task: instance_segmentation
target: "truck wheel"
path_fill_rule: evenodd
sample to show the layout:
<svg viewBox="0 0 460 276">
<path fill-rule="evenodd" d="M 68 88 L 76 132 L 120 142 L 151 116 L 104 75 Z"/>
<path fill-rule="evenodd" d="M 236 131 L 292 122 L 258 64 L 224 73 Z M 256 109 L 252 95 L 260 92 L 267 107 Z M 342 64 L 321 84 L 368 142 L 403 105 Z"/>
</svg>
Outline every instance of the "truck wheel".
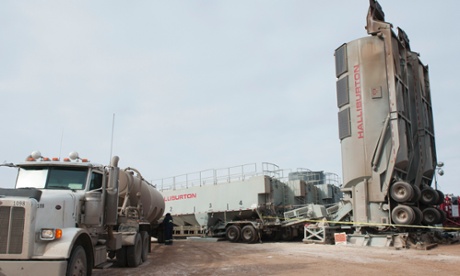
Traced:
<svg viewBox="0 0 460 276">
<path fill-rule="evenodd" d="M 141 256 L 142 262 L 145 262 L 147 260 L 150 247 L 151 243 L 150 240 L 150 236 L 147 231 L 143 231 L 141 232 L 142 248 L 142 252 Z"/>
<path fill-rule="evenodd" d="M 243 227 L 241 231 L 241 239 L 244 241 L 242 242 L 251 243 L 255 242 L 258 237 L 256 229 L 251 225 L 247 225 Z"/>
<path fill-rule="evenodd" d="M 86 253 L 84 249 L 80 244 L 73 249 L 70 257 L 68 261 L 67 269 L 66 274 L 67 276 L 80 275 L 88 275 L 88 269 L 87 258 Z M 89 271 L 89 275 L 91 274 Z"/>
<path fill-rule="evenodd" d="M 430 187 L 429 187 L 422 189 L 421 195 L 420 202 L 427 205 L 434 205 L 438 202 L 439 198 L 439 196 L 438 192 Z"/>
<path fill-rule="evenodd" d="M 139 266 L 142 262 L 142 244 L 141 235 L 138 233 L 136 233 L 135 238 L 134 245 L 126 247 L 127 259 L 127 265 L 130 267 L 135 267 Z"/>
<path fill-rule="evenodd" d="M 436 190 L 437 194 L 438 192 L 439 198 L 436 204 L 436 205 L 440 205 L 440 204 L 444 203 L 445 197 L 444 193 L 438 190 Z"/>
<path fill-rule="evenodd" d="M 412 209 L 413 209 L 415 214 L 415 218 L 413 224 L 416 225 L 420 225 L 422 221 L 423 217 L 423 213 L 420 209 L 420 208 L 413 206 L 412 205 Z"/>
<path fill-rule="evenodd" d="M 409 225 L 415 220 L 415 216 L 416 216 L 414 211 L 410 206 L 404 205 L 397 205 L 393 210 L 391 214 L 393 222 L 396 224 Z"/>
<path fill-rule="evenodd" d="M 119 249 L 116 251 L 116 262 L 119 267 L 126 267 L 127 265 L 127 257 L 126 248 L 125 246 L 121 246 L 123 247 Z"/>
<path fill-rule="evenodd" d="M 428 225 L 432 225 L 440 223 L 442 219 L 442 216 L 439 210 L 435 208 L 431 207 L 430 207 L 423 210 L 423 223 Z"/>
<path fill-rule="evenodd" d="M 239 226 L 235 225 L 232 225 L 228 227 L 226 231 L 226 238 L 231 242 L 238 242 L 240 238 L 241 234 L 241 229 Z"/>
<path fill-rule="evenodd" d="M 419 187 L 414 185 L 413 186 L 414 194 L 411 200 L 411 202 L 416 203 L 420 200 L 421 196 L 421 191 Z"/>
<path fill-rule="evenodd" d="M 402 203 L 402 202 L 406 202 L 413 198 L 414 192 L 413 187 L 408 183 L 400 181 L 398 181 L 392 185 L 390 192 L 391 198 L 392 198 L 396 201 Z"/>
</svg>

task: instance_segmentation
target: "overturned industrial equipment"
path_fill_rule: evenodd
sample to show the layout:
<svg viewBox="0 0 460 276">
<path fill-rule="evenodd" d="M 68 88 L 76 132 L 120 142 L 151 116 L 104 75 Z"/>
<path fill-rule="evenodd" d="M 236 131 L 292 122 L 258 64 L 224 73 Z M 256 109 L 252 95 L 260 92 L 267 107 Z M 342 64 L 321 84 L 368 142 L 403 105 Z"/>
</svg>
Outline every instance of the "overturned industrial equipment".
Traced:
<svg viewBox="0 0 460 276">
<path fill-rule="evenodd" d="M 349 208 L 342 207 L 343 212 L 337 212 L 334 217 L 334 221 L 350 221 L 356 227 L 382 229 L 388 225 L 405 228 L 410 226 L 439 224 L 445 220 L 445 212 L 435 207 L 443 202 L 444 194 L 431 186 L 437 162 L 428 66 L 424 66 L 419 58 L 419 54 L 411 50 L 408 37 L 404 31 L 398 28 L 398 35 L 392 31 L 392 25 L 384 20 L 384 14 L 377 1 L 371 0 L 367 18 L 367 32 L 370 36 L 358 39 L 342 45 L 335 52 L 339 133 L 342 151 L 344 204 Z"/>
</svg>

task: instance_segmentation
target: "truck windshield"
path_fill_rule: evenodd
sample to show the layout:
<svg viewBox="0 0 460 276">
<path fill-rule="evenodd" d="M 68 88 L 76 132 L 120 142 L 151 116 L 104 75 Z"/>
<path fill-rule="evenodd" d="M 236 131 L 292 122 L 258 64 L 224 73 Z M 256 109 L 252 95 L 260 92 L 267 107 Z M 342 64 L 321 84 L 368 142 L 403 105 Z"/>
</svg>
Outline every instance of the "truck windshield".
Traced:
<svg viewBox="0 0 460 276">
<path fill-rule="evenodd" d="M 19 169 L 16 188 L 25 188 L 27 187 L 43 189 L 65 189 L 80 190 L 85 188 L 88 170 L 84 168 L 51 167 L 23 167 Z"/>
</svg>

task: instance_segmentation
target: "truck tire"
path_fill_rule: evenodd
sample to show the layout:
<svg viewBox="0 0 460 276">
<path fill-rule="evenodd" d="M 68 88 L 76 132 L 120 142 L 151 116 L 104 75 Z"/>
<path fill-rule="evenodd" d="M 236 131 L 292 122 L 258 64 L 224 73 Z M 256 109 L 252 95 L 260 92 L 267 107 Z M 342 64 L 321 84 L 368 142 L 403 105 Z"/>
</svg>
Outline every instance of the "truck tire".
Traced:
<svg viewBox="0 0 460 276">
<path fill-rule="evenodd" d="M 415 206 L 412 206 L 412 210 L 413 209 L 415 214 L 415 218 L 413 224 L 416 225 L 420 225 L 422 221 L 423 217 L 423 212 L 420 210 L 421 209 Z"/>
<path fill-rule="evenodd" d="M 142 252 L 141 256 L 142 262 L 144 262 L 146 261 L 148 257 L 148 253 L 150 252 L 150 247 L 151 243 L 150 240 L 150 236 L 147 231 L 143 231 L 141 232 L 142 248 Z"/>
<path fill-rule="evenodd" d="M 241 228 L 237 225 L 232 225 L 228 227 L 226 231 L 226 238 L 231 242 L 237 242 L 240 240 L 241 232 Z"/>
<path fill-rule="evenodd" d="M 241 238 L 243 242 L 250 243 L 254 243 L 257 239 L 258 238 L 257 231 L 252 225 L 247 225 L 243 227 L 241 231 Z"/>
<path fill-rule="evenodd" d="M 139 266 L 142 262 L 142 244 L 141 235 L 138 233 L 136 233 L 135 238 L 134 245 L 126 247 L 127 259 L 127 263 L 128 267 L 135 267 Z"/>
<path fill-rule="evenodd" d="M 116 262 L 119 267 L 126 267 L 127 265 L 127 255 L 126 248 L 125 246 L 121 246 L 123 247 L 119 249 L 116 251 Z"/>
<path fill-rule="evenodd" d="M 412 203 L 416 203 L 420 200 L 421 196 L 421 191 L 419 187 L 415 185 L 413 185 L 414 194 L 411 200 Z"/>
<path fill-rule="evenodd" d="M 442 219 L 442 215 L 438 209 L 431 207 L 430 207 L 423 210 L 423 223 L 427 225 L 432 225 L 440 223 Z"/>
<path fill-rule="evenodd" d="M 406 202 L 412 199 L 414 195 L 414 191 L 413 186 L 412 186 L 408 183 L 401 181 L 397 181 L 399 182 L 396 182 L 391 186 L 390 195 L 396 202 L 400 202 L 401 203 Z"/>
<path fill-rule="evenodd" d="M 428 188 L 424 188 L 421 192 L 421 195 L 420 202 L 426 205 L 434 205 L 438 202 L 439 198 L 439 196 L 438 192 L 430 187 L 426 187 Z"/>
<path fill-rule="evenodd" d="M 397 205 L 392 211 L 391 215 L 392 219 L 395 224 L 408 225 L 412 224 L 414 221 L 416 216 L 415 212 L 410 206 L 404 205 Z"/>
<path fill-rule="evenodd" d="M 66 274 L 67 276 L 80 275 L 91 275 L 91 270 L 88 270 L 88 265 L 86 253 L 84 249 L 80 244 L 73 249 L 70 257 L 68 261 L 67 269 Z"/>
<path fill-rule="evenodd" d="M 437 194 L 438 192 L 439 198 L 436 204 L 436 205 L 440 205 L 440 204 L 444 203 L 445 197 L 444 193 L 438 190 L 436 190 Z"/>
</svg>

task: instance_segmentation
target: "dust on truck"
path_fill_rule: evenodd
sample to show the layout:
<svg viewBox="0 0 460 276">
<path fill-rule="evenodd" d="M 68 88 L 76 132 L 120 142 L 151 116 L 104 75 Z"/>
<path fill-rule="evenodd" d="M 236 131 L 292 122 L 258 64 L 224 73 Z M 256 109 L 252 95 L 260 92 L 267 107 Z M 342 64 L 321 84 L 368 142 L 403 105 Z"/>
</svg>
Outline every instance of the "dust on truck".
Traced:
<svg viewBox="0 0 460 276">
<path fill-rule="evenodd" d="M 18 167 L 18 173 L 14 189 L 0 189 L 0 275 L 91 275 L 93 267 L 102 267 L 108 264 L 107 257 L 115 258 L 119 266 L 135 267 L 145 261 L 150 250 L 150 236 L 164 212 L 164 201 L 162 196 L 153 185 L 144 180 L 139 172 L 132 168 L 121 170 L 118 166 L 119 157 L 114 156 L 108 166 L 91 163 L 81 158 L 74 152 L 62 161 L 57 158 L 50 159 L 42 156 L 36 150 L 22 163 L 10 166 Z"/>
</svg>

